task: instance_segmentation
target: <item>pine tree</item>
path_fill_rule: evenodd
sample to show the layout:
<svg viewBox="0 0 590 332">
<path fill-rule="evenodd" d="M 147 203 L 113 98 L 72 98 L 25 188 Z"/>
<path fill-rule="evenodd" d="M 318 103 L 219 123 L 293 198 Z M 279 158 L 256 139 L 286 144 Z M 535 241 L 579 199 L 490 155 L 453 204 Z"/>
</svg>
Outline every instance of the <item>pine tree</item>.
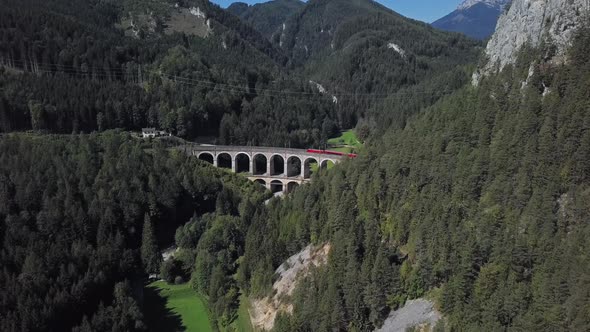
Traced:
<svg viewBox="0 0 590 332">
<path fill-rule="evenodd" d="M 142 261 L 144 266 L 144 270 L 148 273 L 158 273 L 160 270 L 161 261 L 161 257 L 156 240 L 155 235 L 151 221 L 149 216 L 146 212 L 144 219 L 144 224 L 142 237 L 141 254 Z"/>
<path fill-rule="evenodd" d="M 371 276 L 366 295 L 366 301 L 371 311 L 369 318 L 376 327 L 382 319 L 386 316 L 388 312 L 387 299 L 389 288 L 388 276 L 390 272 L 390 269 L 387 257 L 385 255 L 383 246 L 380 246 L 371 272 Z"/>
</svg>

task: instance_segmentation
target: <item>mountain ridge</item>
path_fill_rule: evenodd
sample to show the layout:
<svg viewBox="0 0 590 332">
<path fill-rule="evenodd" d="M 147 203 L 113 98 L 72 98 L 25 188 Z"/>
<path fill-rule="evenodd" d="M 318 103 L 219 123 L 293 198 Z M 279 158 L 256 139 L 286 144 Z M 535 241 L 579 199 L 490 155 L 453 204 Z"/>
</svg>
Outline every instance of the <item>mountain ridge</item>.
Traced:
<svg viewBox="0 0 590 332">
<path fill-rule="evenodd" d="M 268 39 L 272 39 L 273 35 L 278 31 L 280 26 L 292 15 L 305 6 L 305 4 L 298 0 L 275 0 L 251 5 L 241 2 L 232 3 L 227 9 L 227 11 L 239 17 L 244 21 L 249 24 L 261 33 Z"/>
<path fill-rule="evenodd" d="M 463 36 L 438 30 L 425 23 L 407 18 L 374 1 L 364 0 L 310 0 L 305 7 L 286 21 L 285 26 L 278 39 L 273 40 L 289 57 L 288 67 L 310 80 L 319 83 L 332 94 L 376 94 L 383 96 L 395 93 L 403 87 L 419 85 L 429 80 L 432 76 L 450 72 L 470 62 L 475 62 L 481 44 Z M 351 102 L 359 112 L 343 114 L 339 120 L 343 126 L 354 127 L 360 117 L 365 116 L 366 111 L 374 106 L 385 112 L 379 105 L 381 101 L 376 98 L 359 98 Z"/>
<path fill-rule="evenodd" d="M 456 10 L 432 23 L 433 27 L 443 30 L 462 33 L 474 38 L 482 40 L 488 38 L 494 31 L 499 17 L 505 7 L 511 0 L 466 0 L 458 6 Z"/>
<path fill-rule="evenodd" d="M 489 7 L 494 8 L 503 9 L 511 0 L 464 0 L 457 8 L 457 10 L 464 10 L 478 4 L 483 4 Z"/>
</svg>

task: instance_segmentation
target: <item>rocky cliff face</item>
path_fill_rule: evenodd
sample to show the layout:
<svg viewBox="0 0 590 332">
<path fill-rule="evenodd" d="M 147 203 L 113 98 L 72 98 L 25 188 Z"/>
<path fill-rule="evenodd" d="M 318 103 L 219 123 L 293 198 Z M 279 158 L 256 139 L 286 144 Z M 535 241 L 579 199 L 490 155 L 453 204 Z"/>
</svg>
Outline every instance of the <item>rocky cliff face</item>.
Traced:
<svg viewBox="0 0 590 332">
<path fill-rule="evenodd" d="M 557 47 L 556 59 L 562 59 L 565 51 L 570 45 L 573 34 L 587 16 L 590 9 L 590 0 L 514 0 L 508 11 L 501 15 L 495 32 L 488 44 L 486 51 L 489 61 L 483 72 L 488 73 L 500 69 L 516 60 L 519 49 L 527 43 L 534 47 L 539 45 L 543 41 L 549 41 Z"/>
</svg>

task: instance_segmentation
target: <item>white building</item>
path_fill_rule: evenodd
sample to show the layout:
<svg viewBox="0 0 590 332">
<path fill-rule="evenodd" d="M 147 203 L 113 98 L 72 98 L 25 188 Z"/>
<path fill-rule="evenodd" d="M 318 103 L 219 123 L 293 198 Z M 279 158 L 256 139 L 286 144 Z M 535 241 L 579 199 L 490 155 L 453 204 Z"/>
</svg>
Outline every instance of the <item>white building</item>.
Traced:
<svg viewBox="0 0 590 332">
<path fill-rule="evenodd" d="M 158 136 L 157 131 L 154 129 L 156 128 L 142 128 L 142 137 L 145 138 L 153 138 L 157 136 Z"/>
<path fill-rule="evenodd" d="M 154 128 L 142 128 L 142 137 L 145 138 L 152 138 L 164 136 L 171 136 L 171 134 L 166 132 L 167 131 L 159 131 Z"/>
</svg>

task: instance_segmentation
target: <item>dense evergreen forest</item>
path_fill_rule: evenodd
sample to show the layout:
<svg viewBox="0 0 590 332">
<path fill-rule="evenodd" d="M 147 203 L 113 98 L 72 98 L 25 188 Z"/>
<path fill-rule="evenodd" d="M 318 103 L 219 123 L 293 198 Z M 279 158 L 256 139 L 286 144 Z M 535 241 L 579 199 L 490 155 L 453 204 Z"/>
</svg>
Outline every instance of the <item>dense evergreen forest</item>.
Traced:
<svg viewBox="0 0 590 332">
<path fill-rule="evenodd" d="M 237 16 L 243 21 L 249 24 L 253 27 L 269 40 L 273 40 L 277 34 L 281 34 L 283 24 L 287 19 L 305 6 L 304 2 L 297 0 L 275 0 L 257 4 L 251 6 L 243 2 L 236 2 L 231 4 L 227 9 L 229 12 Z"/>
<path fill-rule="evenodd" d="M 305 5 L 284 1 L 285 26 L 238 19 L 248 9 L 258 21 L 273 14 L 273 7 L 234 7 L 233 14 L 205 0 L 22 0 L 0 0 L 0 331 L 148 331 L 142 303 L 142 288 L 149 275 L 157 274 L 169 283 L 187 282 L 205 299 L 214 329 L 231 332 L 241 301 L 271 295 L 277 266 L 309 244 L 331 244 L 328 262 L 303 277 L 292 296 L 293 314 L 279 314 L 274 331 L 371 331 L 380 327 L 389 312 L 420 296 L 434 300 L 444 317 L 434 331 L 590 331 L 590 124 L 590 27 L 579 32 L 564 64 L 551 63 L 552 45 L 522 49 L 518 62 L 483 78 L 476 88 L 469 83 L 482 44 L 457 34 L 443 32 L 405 18 L 370 0 L 309 0 Z M 186 139 L 212 135 L 218 144 L 319 147 L 340 130 L 352 128 L 365 144 L 357 158 L 340 164 L 283 199 L 271 199 L 271 194 L 243 177 L 214 168 L 173 148 L 166 140 L 141 140 L 128 132 L 154 126 Z M 174 243 L 179 247 L 173 258 L 163 262 L 160 250 Z"/>
<path fill-rule="evenodd" d="M 221 8 L 202 0 L 140 2 L 129 0 L 120 2 L 89 0 L 72 3 L 66 0 L 37 1 L 29 0 L 19 3 L 0 0 L 0 120 L 0 132 L 6 132 L 31 129 L 64 134 L 98 131 L 116 128 L 135 130 L 145 127 L 157 127 L 189 140 L 201 136 L 213 136 L 222 144 L 245 144 L 303 147 L 319 146 L 340 129 L 349 129 L 362 122 L 374 129 L 376 124 L 405 121 L 407 112 L 387 112 L 384 101 L 389 95 L 408 88 L 439 98 L 466 82 L 467 75 L 452 75 L 476 58 L 478 44 L 458 35 L 443 33 L 395 15 L 382 7 L 348 23 L 338 35 L 338 49 L 324 58 L 315 57 L 309 66 L 297 67 L 288 64 L 288 52 L 264 38 L 262 34 Z M 404 36 L 397 41 L 406 52 L 403 57 L 387 46 L 387 41 L 394 36 Z M 182 16 L 184 12 L 196 6 L 204 16 Z M 182 30 L 182 24 L 189 23 L 206 30 Z M 323 93 L 310 79 L 327 84 Z M 394 103 L 411 95 L 402 91 Z M 355 30 L 369 31 L 363 37 L 353 34 Z M 438 78 L 437 85 L 430 84 L 432 77 Z M 123 29 L 124 24 L 131 24 L 132 28 Z M 386 28 L 374 32 L 380 24 Z"/>
<path fill-rule="evenodd" d="M 590 227 L 587 221 L 590 216 L 590 94 L 590 28 L 579 32 L 566 65 L 560 66 L 543 61 L 552 48 L 524 49 L 517 63 L 483 80 L 477 88 L 468 86 L 426 110 L 402 129 L 393 130 L 370 146 L 355 160 L 336 168 L 329 174 L 300 189 L 290 197 L 269 207 L 254 220 L 246 239 L 246 248 L 241 275 L 249 276 L 248 291 L 256 296 L 268 292 L 274 270 L 290 255 L 310 243 L 332 243 L 332 249 L 327 266 L 318 268 L 299 285 L 293 296 L 294 314 L 279 316 L 275 331 L 368 331 L 379 326 L 390 310 L 402 306 L 406 299 L 428 296 L 437 302 L 446 320 L 435 327 L 435 331 L 585 331 L 590 329 Z M 531 62 L 535 73 L 528 75 Z"/>
<path fill-rule="evenodd" d="M 4 66 L 0 73 L 0 106 L 1 132 L 30 129 L 67 134 L 119 128 L 134 130 L 149 126 L 161 128 L 185 138 L 212 135 L 217 136 L 222 144 L 290 144 L 294 146 L 319 145 L 323 121 L 336 123 L 336 110 L 330 97 L 323 96 L 306 81 L 292 80 L 280 72 L 281 53 L 254 30 L 239 22 L 237 18 L 206 2 L 190 2 L 185 5 L 198 5 L 210 12 L 214 34 L 205 38 L 183 32 L 146 34 L 143 38 L 128 37 L 116 25 L 124 18 L 122 5 L 116 2 L 90 1 L 76 2 L 75 8 L 67 8 L 68 1 L 56 0 L 45 3 L 29 0 L 22 4 L 2 0 L 0 15 L 0 58 Z M 275 98 L 274 91 L 282 92 L 281 98 Z"/>
<path fill-rule="evenodd" d="M 142 330 L 146 328 L 137 299 L 146 273 L 160 272 L 161 257 L 158 248 L 172 243 L 177 227 L 204 213 L 213 213 L 200 222 L 198 230 L 206 244 L 208 236 L 224 242 L 218 231 L 222 225 L 226 231 L 232 225 L 233 255 L 240 255 L 240 231 L 245 232 L 242 224 L 250 214 L 248 207 L 258 205 L 266 195 L 262 190 L 245 179 L 240 179 L 205 165 L 178 152 L 168 150 L 158 143 L 142 142 L 123 133 L 107 132 L 100 135 L 87 135 L 66 137 L 17 135 L 3 136 L 0 140 L 0 276 L 0 331 L 120 331 Z M 210 269 L 201 273 L 227 272 L 228 261 L 209 262 Z M 194 266 L 181 266 L 177 275 L 189 275 Z M 202 249 L 206 254 L 226 250 L 224 246 Z M 224 294 L 227 281 L 214 278 Z M 220 292 L 212 286 L 211 292 Z"/>
</svg>

